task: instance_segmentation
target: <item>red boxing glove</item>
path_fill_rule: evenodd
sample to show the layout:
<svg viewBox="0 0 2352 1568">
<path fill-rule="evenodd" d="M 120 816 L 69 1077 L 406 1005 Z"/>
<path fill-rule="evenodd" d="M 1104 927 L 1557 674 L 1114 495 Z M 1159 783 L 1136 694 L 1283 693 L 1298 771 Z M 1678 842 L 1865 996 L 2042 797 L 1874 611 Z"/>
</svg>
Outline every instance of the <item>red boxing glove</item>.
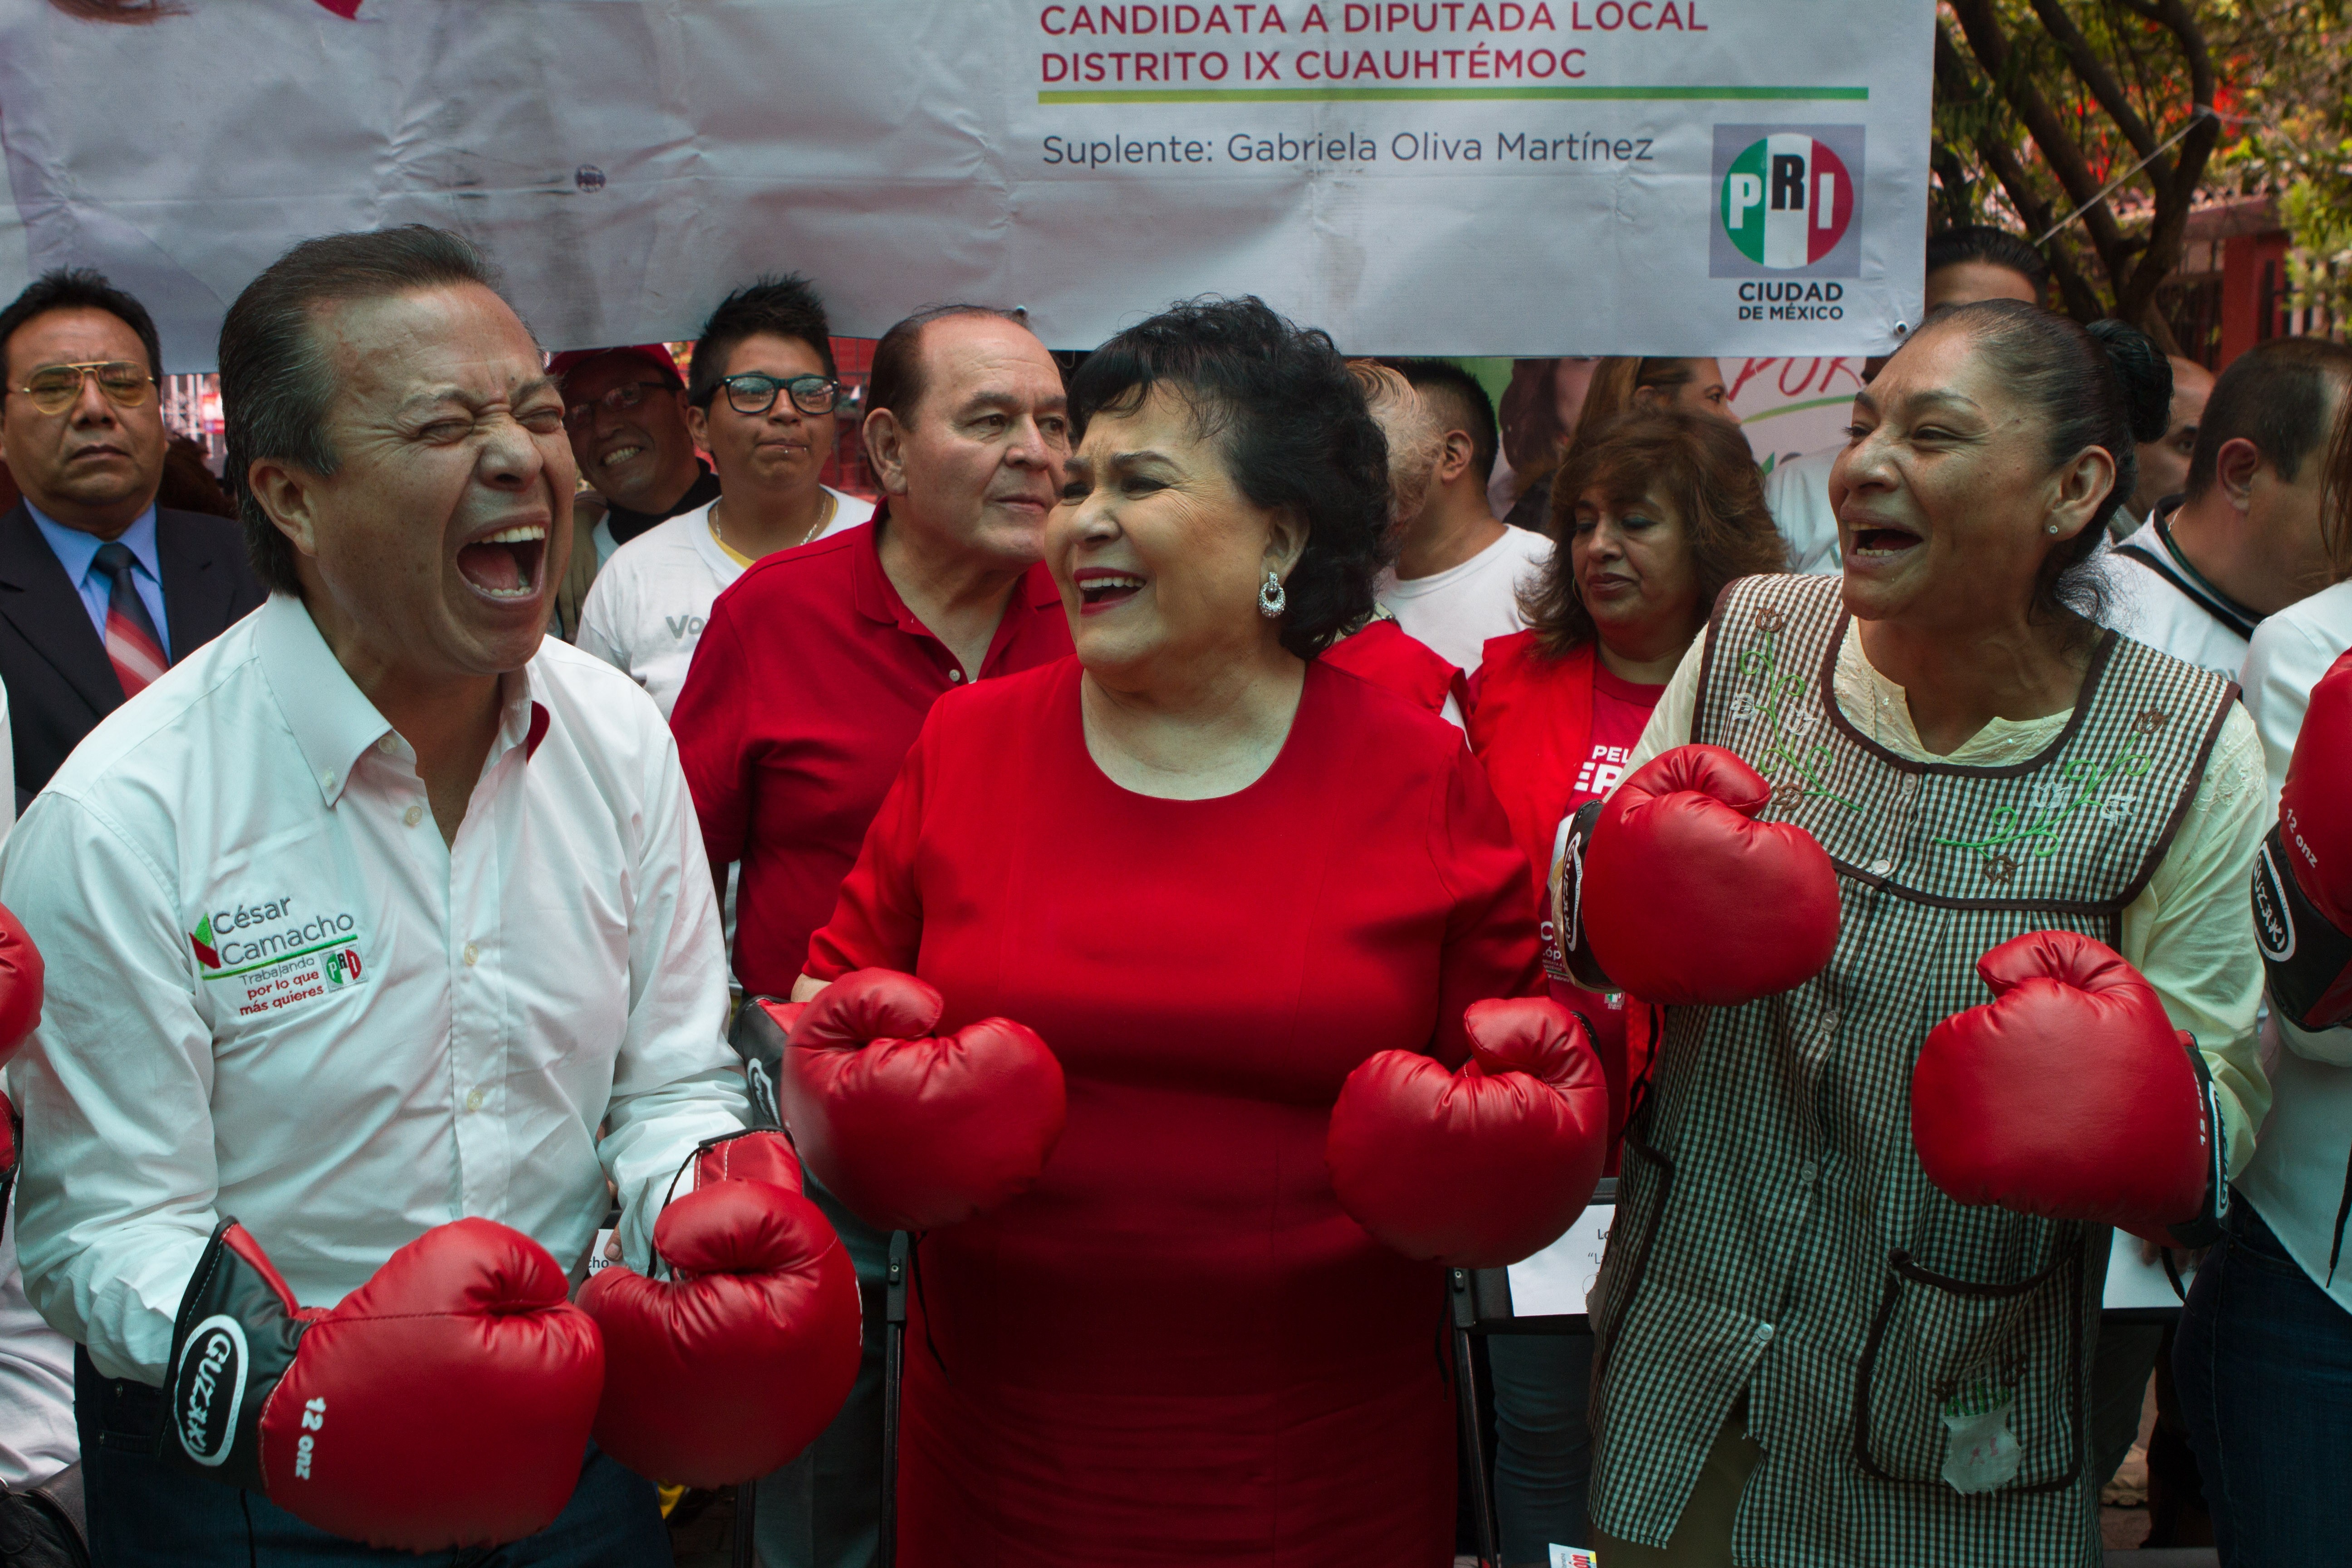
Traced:
<svg viewBox="0 0 2352 1568">
<path fill-rule="evenodd" d="M 862 1332 L 861 1301 L 853 1267 L 830 1224 L 801 1194 L 797 1161 L 780 1134 L 757 1131 L 719 1142 L 698 1154 L 696 1190 L 667 1204 L 655 1225 L 654 1247 L 671 1277 L 656 1280 L 616 1266 L 592 1275 L 579 1300 L 604 1334 L 606 1374 L 593 1436 L 611 1457 L 650 1479 L 707 1489 L 749 1480 L 791 1462 L 833 1421 L 858 1373 Z"/>
<path fill-rule="evenodd" d="M 13 912 L 0 905 L 0 1065 L 9 1060 L 40 1022 L 44 989 L 44 965 L 38 951 Z"/>
<path fill-rule="evenodd" d="M 958 1223 L 1002 1205 L 1034 1184 L 1063 1132 L 1067 1094 L 1059 1061 L 1035 1033 L 1005 1018 L 985 1018 L 945 1037 L 928 1037 L 945 1010 L 940 992 L 913 976 L 884 970 L 859 970 L 836 980 L 806 1005 L 792 1026 L 779 1086 L 784 1118 L 809 1171 L 855 1214 L 880 1230 L 925 1230 Z"/>
<path fill-rule="evenodd" d="M 172 1432 L 165 1451 L 198 1473 L 255 1490 L 314 1527 L 383 1548 L 440 1552 L 513 1542 L 547 1527 L 561 1512 L 578 1481 L 604 1374 L 604 1353 L 595 1324 L 567 1300 L 564 1271 L 531 1239 L 490 1220 L 470 1217 L 436 1227 L 396 1252 L 371 1279 L 332 1309 L 301 1309 L 257 1242 L 231 1218 L 217 1226 L 178 1310 L 167 1391 Z"/>
<path fill-rule="evenodd" d="M 2057 1219 L 2112 1225 L 2165 1242 L 2167 1227 L 2193 1223 L 2217 1197 L 2220 1154 L 2201 1061 L 2189 1036 L 2176 1031 L 2147 980 L 2111 949 L 2078 933 L 2051 930 L 2020 936 L 1986 953 L 1976 967 L 1996 999 L 1945 1019 L 1930 1032 L 1914 1069 L 1910 1093 L 1914 1144 L 1929 1178 L 1954 1201 Z"/>
<path fill-rule="evenodd" d="M 2258 939 L 2265 962 L 2272 1006 L 2278 1015 L 2305 1030 L 2318 1031 L 2352 1022 L 2352 653 L 2340 658 L 2314 687 L 2282 791 L 2278 824 L 2264 841 L 2255 869 L 2253 900 Z"/>
<path fill-rule="evenodd" d="M 1840 900 L 1835 871 L 1818 842 L 1800 827 L 1752 820 L 1770 802 L 1771 787 L 1733 752 L 1709 745 L 1685 745 L 1655 757 L 1624 781 L 1601 806 L 1575 889 L 1583 938 L 1610 983 L 1643 1001 L 1672 1005 L 1737 1005 L 1789 990 L 1821 973 L 1838 941 Z"/>
<path fill-rule="evenodd" d="M 1532 1255 L 1559 1238 L 1588 1205 L 1601 1173 L 1608 1146 L 1609 1099 L 1605 1078 L 1580 1019 L 1549 998 L 1515 998 L 1475 1003 L 1463 1015 L 1473 1058 L 1455 1073 L 1420 1053 L 1390 1049 L 1370 1057 L 1349 1074 L 1334 1105 L 1327 1142 L 1327 1163 L 1340 1205 L 1379 1240 L 1408 1257 L 1463 1268 L 1498 1268 Z"/>
</svg>

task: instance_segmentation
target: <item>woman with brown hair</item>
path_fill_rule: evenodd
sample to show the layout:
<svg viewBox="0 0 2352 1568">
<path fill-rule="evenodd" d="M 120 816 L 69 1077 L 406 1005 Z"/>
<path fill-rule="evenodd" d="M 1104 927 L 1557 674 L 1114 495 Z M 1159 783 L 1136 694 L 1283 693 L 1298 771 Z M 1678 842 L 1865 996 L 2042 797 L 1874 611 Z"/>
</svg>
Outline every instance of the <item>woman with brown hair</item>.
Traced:
<svg viewBox="0 0 2352 1568">
<path fill-rule="evenodd" d="M 1471 690 L 1468 733 L 1522 849 L 1538 873 L 1550 862 L 1556 828 L 1576 807 L 1613 786 L 1664 687 L 1724 586 L 1740 576 L 1786 570 L 1785 552 L 1762 499 L 1759 478 L 1744 439 L 1730 423 L 1697 413 L 1641 410 L 1614 418 L 1572 447 L 1553 491 L 1553 556 L 1524 604 L 1528 629 L 1489 640 Z M 1589 1340 L 1501 1336 L 1491 1342 L 1498 1415 L 1496 1487 L 1507 1563 L 1542 1563 L 1548 1543 L 1582 1544 L 1588 1441 L 1582 1418 Z M 1623 1121 L 1630 1070 L 1623 1001 L 1571 986 L 1548 925 L 1544 952 L 1555 997 L 1588 1017 L 1611 1086 L 1612 1142 Z"/>
<path fill-rule="evenodd" d="M 1573 418 L 1542 424 L 1549 405 L 1524 399 L 1519 443 L 1510 452 L 1515 467 L 1546 428 L 1553 444 L 1539 454 L 1528 451 L 1527 460 L 1542 459 L 1506 521 L 1515 526 L 1542 531 L 1551 510 L 1552 478 L 1566 457 L 1622 414 L 1638 411 L 1675 411 L 1714 417 L 1736 427 L 1741 423 L 1730 405 L 1727 384 L 1717 358 L 1612 356 L 1592 361 L 1560 361 L 1560 366 L 1575 364 L 1585 372 L 1579 410 Z M 1504 416 L 1507 444 L 1512 433 L 1513 401 L 1507 394 Z"/>
</svg>

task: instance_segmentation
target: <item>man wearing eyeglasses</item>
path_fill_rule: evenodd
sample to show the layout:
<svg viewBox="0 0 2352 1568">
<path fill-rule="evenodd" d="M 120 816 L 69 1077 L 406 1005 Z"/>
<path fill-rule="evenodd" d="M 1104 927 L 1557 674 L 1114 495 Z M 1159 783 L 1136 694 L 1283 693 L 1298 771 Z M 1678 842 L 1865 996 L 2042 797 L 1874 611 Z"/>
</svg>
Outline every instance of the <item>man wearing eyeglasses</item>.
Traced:
<svg viewBox="0 0 2352 1568">
<path fill-rule="evenodd" d="M 720 492 L 719 478 L 697 452 L 686 418 L 685 381 L 667 344 L 654 343 L 567 351 L 554 355 L 548 369 L 565 399 L 565 430 L 585 484 L 573 500 L 575 548 L 563 582 L 557 585 L 553 632 L 576 643 L 586 594 L 599 570 L 619 547 L 673 516 L 706 506 Z"/>
<path fill-rule="evenodd" d="M 708 319 L 693 353 L 684 414 L 692 442 L 709 451 L 718 469 L 714 496 L 626 541 L 598 573 L 582 611 L 576 644 L 634 676 L 667 716 L 676 701 L 716 597 L 761 558 L 862 524 L 872 515 L 872 504 L 821 484 L 820 471 L 835 447 L 835 410 L 840 395 L 824 304 L 806 279 L 762 279 L 729 296 Z"/>
<path fill-rule="evenodd" d="M 5 681 L 14 740 L 16 803 L 20 810 L 102 717 L 264 600 L 236 521 L 155 507 L 168 443 L 159 399 L 160 347 L 146 309 L 96 271 L 58 269 L 40 277 L 0 313 L 0 451 L 24 500 L 0 520 L 0 681 Z"/>
</svg>

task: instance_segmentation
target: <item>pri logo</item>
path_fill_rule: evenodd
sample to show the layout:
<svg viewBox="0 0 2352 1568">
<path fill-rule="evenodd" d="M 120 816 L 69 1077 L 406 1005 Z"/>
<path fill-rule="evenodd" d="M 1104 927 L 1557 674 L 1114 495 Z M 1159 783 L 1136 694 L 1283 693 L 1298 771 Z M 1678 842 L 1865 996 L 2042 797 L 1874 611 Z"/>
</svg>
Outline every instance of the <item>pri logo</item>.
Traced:
<svg viewBox="0 0 2352 1568">
<path fill-rule="evenodd" d="M 201 918 L 198 926 L 189 936 L 195 957 L 205 968 L 216 970 L 224 966 L 214 943 L 214 935 L 210 916 L 206 914 Z"/>
<path fill-rule="evenodd" d="M 362 962 L 355 947 L 325 953 L 322 967 L 327 982 L 331 986 L 340 986 L 359 979 L 362 972 Z"/>
<path fill-rule="evenodd" d="M 1717 195 L 1710 249 L 1711 277 L 1859 277 L 1864 129 L 1858 126 L 1802 126 L 1720 125 L 1715 127 L 1714 180 Z"/>
</svg>

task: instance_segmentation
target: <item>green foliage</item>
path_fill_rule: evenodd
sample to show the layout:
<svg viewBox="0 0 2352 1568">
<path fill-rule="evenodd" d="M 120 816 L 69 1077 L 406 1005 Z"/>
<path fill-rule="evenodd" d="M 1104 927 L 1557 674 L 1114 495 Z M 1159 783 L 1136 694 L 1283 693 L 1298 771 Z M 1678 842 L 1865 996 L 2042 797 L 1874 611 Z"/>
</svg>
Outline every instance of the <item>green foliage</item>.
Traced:
<svg viewBox="0 0 2352 1568">
<path fill-rule="evenodd" d="M 1937 224 L 1992 223 L 2040 237 L 2146 157 L 2147 163 L 2044 244 L 2066 310 L 2084 319 L 2112 313 L 2135 321 L 2173 348 L 2156 290 L 2179 263 L 2190 206 L 2229 195 L 2274 195 L 2295 246 L 2295 302 L 2352 311 L 2352 16 L 2347 0 L 1947 0 L 1939 6 L 1934 156 Z"/>
</svg>

